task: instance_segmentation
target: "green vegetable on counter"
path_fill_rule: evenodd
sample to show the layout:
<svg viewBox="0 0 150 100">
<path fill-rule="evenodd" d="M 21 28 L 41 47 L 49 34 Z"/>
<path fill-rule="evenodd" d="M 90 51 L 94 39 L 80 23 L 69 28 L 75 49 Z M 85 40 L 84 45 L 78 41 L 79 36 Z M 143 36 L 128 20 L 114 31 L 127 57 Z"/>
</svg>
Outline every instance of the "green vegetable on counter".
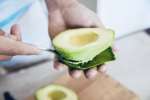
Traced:
<svg viewBox="0 0 150 100">
<path fill-rule="evenodd" d="M 78 100 L 78 97 L 75 92 L 70 89 L 60 85 L 54 84 L 47 86 L 38 90 L 35 94 L 36 98 L 36 100 Z"/>
</svg>

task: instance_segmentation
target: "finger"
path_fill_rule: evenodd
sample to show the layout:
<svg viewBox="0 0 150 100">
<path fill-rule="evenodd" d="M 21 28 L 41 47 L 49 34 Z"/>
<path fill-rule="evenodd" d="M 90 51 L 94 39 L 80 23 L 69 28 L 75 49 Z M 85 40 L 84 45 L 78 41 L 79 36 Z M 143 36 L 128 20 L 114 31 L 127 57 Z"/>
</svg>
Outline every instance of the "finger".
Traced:
<svg viewBox="0 0 150 100">
<path fill-rule="evenodd" d="M 119 50 L 115 47 L 112 47 L 112 49 L 115 53 L 116 52 Z"/>
<path fill-rule="evenodd" d="M 82 71 L 80 70 L 70 70 L 69 72 L 70 76 L 76 79 L 80 78 L 81 74 L 82 76 Z"/>
<path fill-rule="evenodd" d="M 10 56 L 0 55 L 0 61 L 10 60 L 12 57 Z"/>
<path fill-rule="evenodd" d="M 7 38 L 3 36 L 0 36 L 0 49 L 1 53 L 3 53 L 9 55 L 29 55 L 38 54 L 42 51 L 40 49 L 36 47 L 29 44 L 24 43 L 17 41 L 15 41 L 12 39 Z"/>
<path fill-rule="evenodd" d="M 104 65 L 101 65 L 97 67 L 99 72 L 106 73 L 107 69 L 108 68 Z"/>
<path fill-rule="evenodd" d="M 57 70 L 62 70 L 65 66 L 66 68 L 66 65 L 59 62 L 57 58 L 55 58 L 54 61 L 54 68 Z"/>
<path fill-rule="evenodd" d="M 15 37 L 16 37 L 16 38 L 19 42 L 21 39 L 21 31 L 19 25 L 16 24 L 12 26 L 11 29 L 11 35 Z"/>
<path fill-rule="evenodd" d="M 5 35 L 5 32 L 4 31 L 0 29 L 0 35 L 3 36 Z"/>
<path fill-rule="evenodd" d="M 85 71 L 85 76 L 90 79 L 95 77 L 97 74 L 97 68 L 93 68 Z"/>
</svg>

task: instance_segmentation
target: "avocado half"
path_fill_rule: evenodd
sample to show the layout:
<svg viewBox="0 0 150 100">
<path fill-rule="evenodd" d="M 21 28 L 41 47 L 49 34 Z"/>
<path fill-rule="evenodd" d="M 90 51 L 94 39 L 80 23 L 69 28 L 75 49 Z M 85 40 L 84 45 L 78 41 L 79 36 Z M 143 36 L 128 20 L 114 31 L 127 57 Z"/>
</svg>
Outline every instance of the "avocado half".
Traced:
<svg viewBox="0 0 150 100">
<path fill-rule="evenodd" d="M 36 96 L 36 100 L 78 100 L 78 98 L 75 92 L 74 92 L 70 89 L 60 85 L 54 84 L 47 86 L 38 90 L 35 95 Z"/>
<path fill-rule="evenodd" d="M 78 69 L 82 69 L 82 70 L 97 66 L 103 64 L 108 61 L 115 60 L 115 56 L 113 52 L 111 47 L 113 43 L 114 39 L 114 33 L 113 31 L 109 29 L 91 28 L 82 28 L 80 29 L 74 29 L 65 31 L 61 33 L 53 39 L 53 45 L 55 49 L 55 51 L 60 61 L 65 64 L 72 68 Z"/>
</svg>

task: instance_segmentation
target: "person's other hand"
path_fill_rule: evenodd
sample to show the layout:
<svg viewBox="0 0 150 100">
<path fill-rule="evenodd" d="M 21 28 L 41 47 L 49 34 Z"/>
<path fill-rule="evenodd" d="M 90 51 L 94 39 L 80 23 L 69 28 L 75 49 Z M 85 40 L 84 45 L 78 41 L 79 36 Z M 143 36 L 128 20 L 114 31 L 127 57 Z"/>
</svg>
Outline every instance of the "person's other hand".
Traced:
<svg viewBox="0 0 150 100">
<path fill-rule="evenodd" d="M 68 29 L 74 28 L 91 27 L 97 27 L 104 28 L 104 27 L 101 22 L 99 18 L 98 18 L 94 12 L 87 8 L 83 5 L 74 0 L 70 0 L 74 2 L 64 6 L 62 5 L 64 0 L 61 3 L 57 4 L 57 8 L 56 6 L 53 6 L 58 2 L 56 2 L 53 4 L 52 5 L 53 0 L 50 0 L 51 4 L 48 4 L 49 14 L 49 34 L 52 39 L 59 33 Z M 88 78 L 92 78 L 96 75 L 98 71 L 103 72 L 105 72 L 105 67 L 101 66 L 97 66 L 97 68 L 94 68 L 84 71 L 86 77 Z M 80 76 L 82 72 L 81 70 L 70 70 L 70 75 L 75 78 L 81 77 Z M 62 63 L 58 62 L 57 58 L 54 63 L 54 67 L 58 69 L 63 66 L 65 66 Z M 69 0 L 65 1 L 68 2 L 69 2 Z M 57 0 L 59 1 L 61 0 Z"/>
<path fill-rule="evenodd" d="M 0 61 L 5 60 L 11 59 L 13 57 L 11 56 L 20 55 L 27 55 L 36 54 L 40 52 L 41 51 L 37 48 L 29 44 L 28 44 L 21 42 L 21 34 L 20 29 L 18 25 L 14 25 L 11 27 L 11 31 L 9 36 L 4 36 L 7 34 L 2 30 L 0 30 Z"/>
</svg>

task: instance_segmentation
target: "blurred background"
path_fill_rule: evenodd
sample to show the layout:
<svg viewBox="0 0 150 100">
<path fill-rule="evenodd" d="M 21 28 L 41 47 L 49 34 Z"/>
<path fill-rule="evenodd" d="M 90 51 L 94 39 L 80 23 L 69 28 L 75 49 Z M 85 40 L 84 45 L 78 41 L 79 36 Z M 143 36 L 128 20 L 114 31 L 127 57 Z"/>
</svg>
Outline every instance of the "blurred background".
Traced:
<svg viewBox="0 0 150 100">
<path fill-rule="evenodd" d="M 150 73 L 150 37 L 149 33 L 150 21 L 150 12 L 149 14 L 150 6 L 150 0 L 80 0 L 80 2 L 84 4 L 91 9 L 96 12 L 98 16 L 102 19 L 102 21 L 106 27 L 114 29 L 116 32 L 116 41 L 114 45 L 117 50 L 118 57 L 116 61 L 111 63 L 107 65 L 108 69 L 107 73 L 127 87 L 132 90 L 140 96 L 142 100 L 150 100 L 150 77 L 149 79 Z M 48 53 L 44 53 L 37 56 L 18 56 L 14 57 L 11 61 L 0 62 L 0 74 L 1 72 L 0 81 L 0 100 L 3 100 L 2 95 L 4 91 L 9 91 L 14 92 L 18 100 L 22 100 L 22 98 L 28 95 L 33 92 L 36 88 L 40 86 L 43 80 L 45 80 L 45 84 L 50 81 L 51 81 L 66 71 L 55 71 L 52 67 L 52 55 Z M 47 11 L 45 6 L 44 1 L 36 1 L 29 10 L 17 23 L 22 26 L 23 41 L 34 44 L 42 48 L 47 49 L 51 48 L 51 44 L 48 35 L 47 26 L 48 28 L 47 17 Z M 5 31 L 9 31 L 9 26 L 4 28 Z M 21 68 L 25 68 L 24 70 L 20 70 Z M 32 90 L 28 90 L 32 87 Z M 26 93 L 24 95 L 21 93 Z M 28 87 L 25 86 L 28 85 Z"/>
</svg>

